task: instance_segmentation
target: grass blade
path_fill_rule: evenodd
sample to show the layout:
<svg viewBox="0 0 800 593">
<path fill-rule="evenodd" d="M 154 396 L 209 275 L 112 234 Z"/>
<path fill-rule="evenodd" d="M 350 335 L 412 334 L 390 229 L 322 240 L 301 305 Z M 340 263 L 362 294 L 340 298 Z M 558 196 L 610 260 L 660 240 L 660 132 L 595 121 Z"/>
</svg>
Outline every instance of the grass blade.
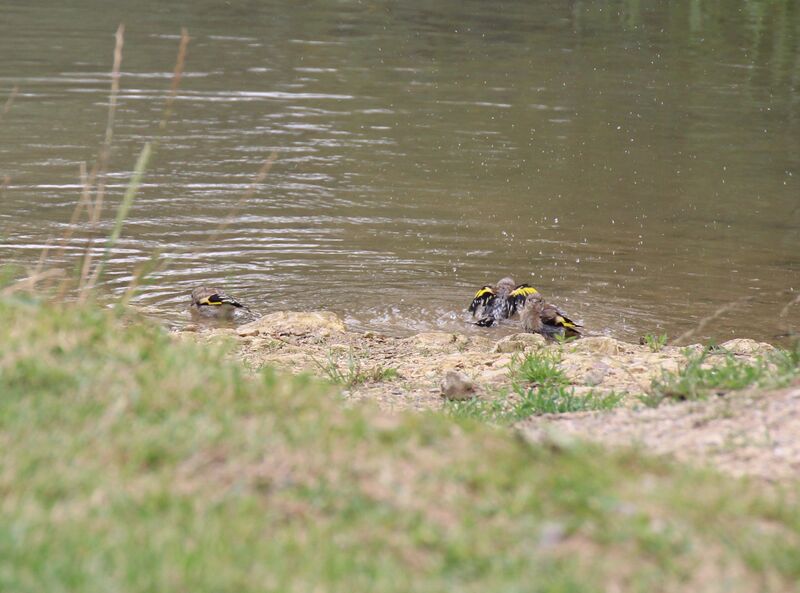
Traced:
<svg viewBox="0 0 800 593">
<path fill-rule="evenodd" d="M 140 186 L 146 169 L 152 153 L 152 146 L 151 142 L 146 142 L 139 155 L 131 178 L 117 212 L 114 226 L 107 240 L 102 259 L 96 267 L 90 280 L 82 291 L 80 300 L 84 300 L 86 292 L 91 291 L 96 285 L 110 256 L 111 251 L 118 241 L 126 218 Z"/>
</svg>

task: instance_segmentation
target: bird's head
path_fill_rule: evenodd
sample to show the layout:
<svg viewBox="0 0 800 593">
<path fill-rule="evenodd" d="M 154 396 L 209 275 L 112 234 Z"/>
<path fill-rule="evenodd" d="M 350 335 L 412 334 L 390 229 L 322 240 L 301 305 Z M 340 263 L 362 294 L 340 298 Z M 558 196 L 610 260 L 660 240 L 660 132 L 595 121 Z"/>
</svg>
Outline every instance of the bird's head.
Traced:
<svg viewBox="0 0 800 593">
<path fill-rule="evenodd" d="M 526 297 L 524 306 L 527 310 L 528 307 L 541 309 L 544 305 L 544 299 L 542 295 L 537 292 Z"/>
<path fill-rule="evenodd" d="M 499 295 L 506 296 L 512 292 L 515 289 L 516 285 L 512 277 L 503 277 L 497 284 L 497 291 Z"/>
</svg>

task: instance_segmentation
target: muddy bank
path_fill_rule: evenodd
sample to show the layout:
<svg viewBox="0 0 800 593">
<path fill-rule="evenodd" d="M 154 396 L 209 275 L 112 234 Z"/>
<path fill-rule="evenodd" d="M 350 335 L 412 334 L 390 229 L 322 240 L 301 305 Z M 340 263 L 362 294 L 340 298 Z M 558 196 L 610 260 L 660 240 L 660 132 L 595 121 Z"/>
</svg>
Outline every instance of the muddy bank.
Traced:
<svg viewBox="0 0 800 593">
<path fill-rule="evenodd" d="M 797 479 L 800 475 L 800 380 L 791 386 L 777 391 L 748 390 L 706 400 L 661 406 L 657 408 L 621 409 L 600 413 L 594 412 L 532 417 L 516 425 L 528 440 L 539 443 L 551 442 L 566 444 L 575 439 L 586 439 L 612 446 L 632 446 L 652 454 L 669 455 L 682 462 L 708 466 L 738 476 L 752 476 L 769 481 Z"/>
<path fill-rule="evenodd" d="M 340 318 L 331 312 L 277 312 L 236 328 L 214 329 L 199 327 L 177 334 L 187 339 L 210 341 L 227 338 L 234 341 L 236 355 L 253 369 L 271 365 L 296 373 L 306 372 L 343 383 L 348 400 L 374 400 L 384 409 L 435 409 L 442 406 L 441 383 L 449 371 L 463 372 L 473 383 L 476 397 L 491 397 L 510 385 L 509 366 L 515 356 L 544 351 L 557 351 L 561 359 L 559 365 L 578 395 L 591 390 L 598 393 L 613 392 L 623 394 L 623 405 L 632 406 L 638 403 L 638 397 L 650 389 L 651 381 L 665 370 L 677 370 L 685 361 L 685 349 L 700 350 L 700 346 L 666 347 L 654 353 L 648 346 L 627 343 L 607 337 L 589 337 L 562 345 L 547 342 L 539 335 L 519 333 L 497 339 L 439 332 L 423 333 L 401 338 L 382 335 L 372 332 L 360 333 L 348 331 Z M 723 348 L 746 360 L 773 350 L 771 345 L 738 338 L 722 344 Z"/>
<path fill-rule="evenodd" d="M 606 337 L 590 337 L 565 344 L 546 342 L 541 336 L 521 333 L 498 338 L 436 332 L 397 337 L 348 331 L 339 316 L 329 312 L 276 312 L 236 328 L 192 327 L 175 335 L 180 339 L 205 342 L 227 340 L 233 344 L 232 354 L 254 370 L 269 365 L 295 373 L 306 372 L 341 384 L 347 401 L 372 401 L 385 411 L 439 409 L 446 405 L 443 391 L 453 387 L 446 379 L 455 371 L 469 383 L 463 396 L 488 399 L 508 396 L 512 385 L 512 360 L 525 354 L 549 352 L 561 359 L 558 365 L 576 394 L 613 392 L 622 396 L 620 408 L 609 411 L 533 416 L 514 425 L 524 437 L 535 442 L 566 442 L 584 438 L 611 446 L 636 446 L 656 454 L 672 455 L 679 460 L 715 468 L 736 475 L 748 475 L 772 481 L 797 478 L 800 468 L 800 381 L 783 390 L 734 392 L 705 400 L 646 408 L 640 399 L 651 391 L 651 382 L 665 371 L 676 371 L 686 363 L 687 352 L 703 350 L 700 345 L 676 347 L 666 346 L 656 352 L 646 345 L 632 344 Z M 771 345 L 738 338 L 719 345 L 721 350 L 746 363 L 775 350 Z"/>
</svg>

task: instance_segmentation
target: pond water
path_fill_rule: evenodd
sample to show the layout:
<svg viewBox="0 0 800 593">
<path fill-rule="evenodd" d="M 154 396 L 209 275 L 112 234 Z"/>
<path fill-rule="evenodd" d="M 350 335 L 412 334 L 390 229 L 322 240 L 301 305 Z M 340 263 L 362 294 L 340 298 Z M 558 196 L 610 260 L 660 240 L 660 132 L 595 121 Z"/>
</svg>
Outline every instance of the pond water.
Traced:
<svg viewBox="0 0 800 593">
<path fill-rule="evenodd" d="M 400 334 L 419 330 L 486 331 L 467 325 L 465 309 L 477 287 L 509 274 L 535 286 L 596 334 L 632 339 L 648 333 L 680 334 L 734 302 L 696 336 L 717 341 L 740 335 L 765 340 L 800 328 L 800 305 L 783 309 L 800 291 L 800 6 L 792 0 L 567 1 L 563 0 L 488 2 L 483 0 L 389 1 L 192 1 L 117 3 L 81 0 L 70 2 L 4 3 L 0 9 L 0 97 L 20 89 L 0 124 L 0 253 L 5 263 L 33 266 L 47 242 L 63 236 L 80 193 L 79 163 L 94 162 L 105 133 L 115 27 L 126 25 L 106 210 L 97 234 L 106 235 L 143 142 L 161 138 L 104 280 L 106 291 L 124 292 L 136 267 L 159 251 L 169 265 L 153 275 L 135 299 L 181 324 L 190 289 L 200 283 L 219 284 L 258 311 L 328 309 L 341 313 L 352 327 Z M 162 134 L 159 129 L 183 26 L 192 37 L 171 123 Z M 90 235 L 82 222 L 66 251 L 50 254 L 51 264 L 76 266 Z M 264 182 L 244 201 L 253 178 L 273 150 L 278 157 Z"/>
</svg>

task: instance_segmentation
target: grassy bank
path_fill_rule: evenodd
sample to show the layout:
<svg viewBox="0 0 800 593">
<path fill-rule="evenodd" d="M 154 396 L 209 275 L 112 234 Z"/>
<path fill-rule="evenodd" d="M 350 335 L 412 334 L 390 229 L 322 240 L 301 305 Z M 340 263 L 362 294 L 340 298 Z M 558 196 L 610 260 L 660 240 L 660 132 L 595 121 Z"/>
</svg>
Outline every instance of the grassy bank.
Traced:
<svg viewBox="0 0 800 593">
<path fill-rule="evenodd" d="M 212 348 L 177 343 L 162 331 L 143 322 L 127 323 L 111 310 L 43 306 L 21 297 L 0 301 L 0 447 L 0 590 L 17 592 L 62 591 L 100 592 L 397 591 L 713 591 L 794 590 L 800 581 L 800 515 L 793 485 L 781 494 L 757 486 L 669 465 L 634 452 L 610 454 L 593 448 L 530 447 L 508 431 L 432 413 L 386 417 L 368 408 L 344 409 L 334 388 L 306 379 L 265 372 L 253 376 Z"/>
</svg>

